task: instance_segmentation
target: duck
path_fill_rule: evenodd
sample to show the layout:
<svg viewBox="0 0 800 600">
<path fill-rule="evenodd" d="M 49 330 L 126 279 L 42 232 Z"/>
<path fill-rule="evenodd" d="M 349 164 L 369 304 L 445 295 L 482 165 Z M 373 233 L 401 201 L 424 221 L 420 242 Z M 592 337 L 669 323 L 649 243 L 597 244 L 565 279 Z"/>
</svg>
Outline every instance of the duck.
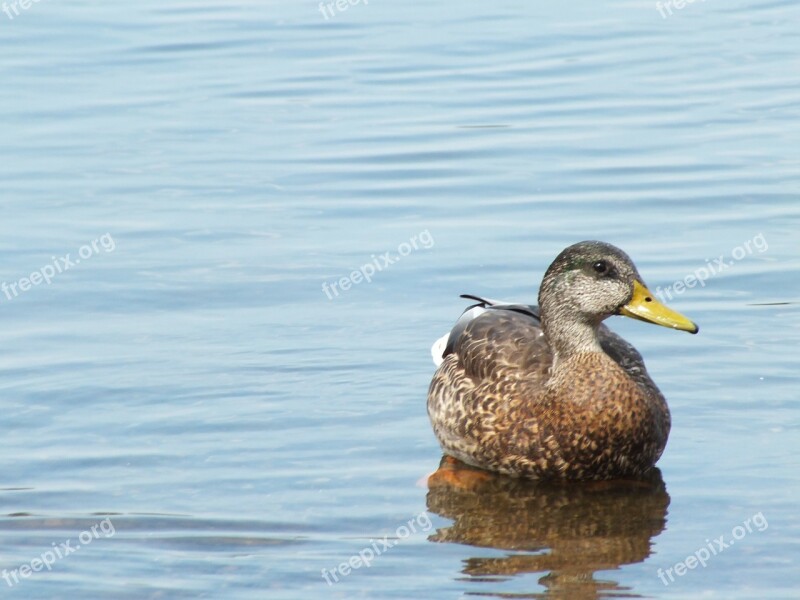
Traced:
<svg viewBox="0 0 800 600">
<path fill-rule="evenodd" d="M 432 352 L 437 367 L 428 390 L 427 411 L 436 437 L 445 455 L 477 468 L 519 478 L 569 480 L 603 480 L 647 477 L 664 451 L 672 423 L 667 402 L 647 371 L 642 357 L 634 347 L 602 323 L 610 316 L 618 315 L 694 334 L 700 330 L 692 320 L 660 303 L 649 290 L 630 257 L 619 248 L 601 241 L 583 241 L 566 247 L 546 270 L 538 294 L 538 305 L 514 304 L 466 294 L 461 297 L 477 302 L 466 309 L 450 331 L 433 345 Z"/>
</svg>

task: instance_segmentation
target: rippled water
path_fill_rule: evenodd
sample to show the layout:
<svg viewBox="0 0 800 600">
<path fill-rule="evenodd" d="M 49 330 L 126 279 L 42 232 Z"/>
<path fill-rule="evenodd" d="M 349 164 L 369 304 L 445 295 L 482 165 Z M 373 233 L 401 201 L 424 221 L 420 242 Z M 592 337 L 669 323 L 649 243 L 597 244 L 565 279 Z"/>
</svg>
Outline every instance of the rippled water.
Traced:
<svg viewBox="0 0 800 600">
<path fill-rule="evenodd" d="M 0 459 L 0 587 L 9 598 L 56 598 L 562 597 L 797 598 L 800 546 L 797 380 L 800 333 L 800 59 L 800 8 L 791 2 L 698 2 L 660 12 L 654 2 L 493 3 L 359 2 L 342 11 L 310 2 L 63 3 L 47 0 L 0 15 L 0 182 L 0 283 L 4 444 Z M 547 487 L 499 479 L 468 487 L 424 484 L 441 457 L 424 411 L 432 367 L 428 348 L 464 308 L 463 292 L 533 302 L 543 270 L 564 246 L 585 238 L 611 241 L 631 254 L 650 287 L 670 292 L 670 304 L 701 324 L 698 337 L 613 318 L 610 325 L 637 346 L 673 409 L 673 431 L 656 480 L 638 485 Z M 726 267 L 699 286 L 680 291 L 673 284 L 721 259 Z M 708 547 L 718 553 L 680 575 L 678 563 Z M 370 281 L 345 281 L 364 265 L 376 265 Z"/>
</svg>

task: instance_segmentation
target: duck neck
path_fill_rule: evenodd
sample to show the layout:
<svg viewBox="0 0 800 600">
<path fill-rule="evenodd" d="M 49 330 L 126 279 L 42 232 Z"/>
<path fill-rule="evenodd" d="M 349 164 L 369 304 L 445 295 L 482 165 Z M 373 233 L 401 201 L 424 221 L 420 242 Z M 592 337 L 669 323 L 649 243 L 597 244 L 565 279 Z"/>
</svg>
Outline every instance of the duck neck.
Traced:
<svg viewBox="0 0 800 600">
<path fill-rule="evenodd" d="M 553 367 L 555 371 L 568 358 L 577 354 L 594 353 L 604 353 L 599 341 L 597 330 L 599 323 L 591 322 L 581 318 L 568 310 L 562 305 L 549 306 L 545 305 L 541 307 L 541 321 L 544 334 L 554 355 Z"/>
</svg>

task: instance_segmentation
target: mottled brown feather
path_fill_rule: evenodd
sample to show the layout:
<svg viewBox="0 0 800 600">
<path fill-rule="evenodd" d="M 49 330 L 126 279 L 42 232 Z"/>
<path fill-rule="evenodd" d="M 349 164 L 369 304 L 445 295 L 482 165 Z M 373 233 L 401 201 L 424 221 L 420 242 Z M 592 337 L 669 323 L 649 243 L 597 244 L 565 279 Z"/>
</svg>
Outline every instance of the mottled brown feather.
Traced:
<svg viewBox="0 0 800 600">
<path fill-rule="evenodd" d="M 665 400 L 647 374 L 641 356 L 631 345 L 601 324 L 598 334 L 605 353 L 590 353 L 570 357 L 570 376 L 558 381 L 551 380 L 552 353 L 538 319 L 509 310 L 488 310 L 470 323 L 456 343 L 455 352 L 447 356 L 435 374 L 429 389 L 428 410 L 436 434 L 445 452 L 469 464 L 515 476 L 599 479 L 643 474 L 653 466 L 663 451 L 670 427 L 669 413 Z"/>
</svg>

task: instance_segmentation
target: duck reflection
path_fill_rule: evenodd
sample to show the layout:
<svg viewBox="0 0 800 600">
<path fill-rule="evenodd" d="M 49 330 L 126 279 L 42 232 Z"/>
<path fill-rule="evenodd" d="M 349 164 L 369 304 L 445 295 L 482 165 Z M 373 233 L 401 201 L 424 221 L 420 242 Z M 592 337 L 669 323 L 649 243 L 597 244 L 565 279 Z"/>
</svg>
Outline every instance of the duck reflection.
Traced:
<svg viewBox="0 0 800 600">
<path fill-rule="evenodd" d="M 428 540 L 515 551 L 503 557 L 476 557 L 468 559 L 462 572 L 474 580 L 490 580 L 525 573 L 546 573 L 538 582 L 546 588 L 546 592 L 522 597 L 571 598 L 592 598 L 622 592 L 629 597 L 630 591 L 613 581 L 601 581 L 594 578 L 595 571 L 616 569 L 623 565 L 641 562 L 650 555 L 651 540 L 664 529 L 669 498 L 660 472 L 655 468 L 647 480 L 558 484 L 518 480 L 475 469 L 445 455 L 438 471 L 428 479 L 427 507 L 429 511 L 454 521 L 449 527 L 438 529 Z"/>
</svg>

